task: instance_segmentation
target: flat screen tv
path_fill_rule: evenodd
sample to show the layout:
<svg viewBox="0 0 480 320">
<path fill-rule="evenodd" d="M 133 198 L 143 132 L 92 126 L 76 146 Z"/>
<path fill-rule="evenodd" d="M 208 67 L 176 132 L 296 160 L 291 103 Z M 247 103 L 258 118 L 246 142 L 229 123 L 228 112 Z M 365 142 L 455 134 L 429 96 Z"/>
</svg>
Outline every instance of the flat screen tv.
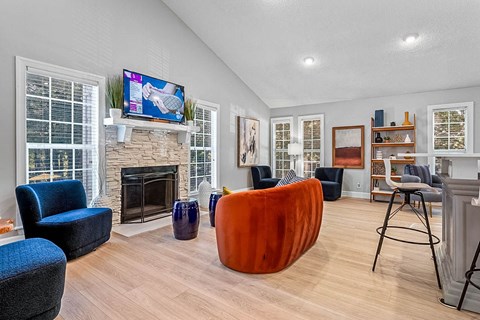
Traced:
<svg viewBox="0 0 480 320">
<path fill-rule="evenodd" d="M 123 72 L 123 79 L 124 115 L 130 116 L 151 118 L 156 119 L 160 119 L 175 122 L 180 122 L 183 120 L 184 104 L 184 87 L 180 85 L 169 82 L 124 69 Z"/>
</svg>

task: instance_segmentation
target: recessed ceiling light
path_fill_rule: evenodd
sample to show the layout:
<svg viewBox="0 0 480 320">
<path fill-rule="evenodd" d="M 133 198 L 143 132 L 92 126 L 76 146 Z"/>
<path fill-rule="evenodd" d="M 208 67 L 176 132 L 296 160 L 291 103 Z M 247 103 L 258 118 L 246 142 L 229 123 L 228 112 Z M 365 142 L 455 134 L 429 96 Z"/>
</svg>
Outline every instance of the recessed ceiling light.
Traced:
<svg viewBox="0 0 480 320">
<path fill-rule="evenodd" d="M 405 36 L 403 40 L 404 40 L 404 42 L 408 44 L 412 44 L 412 43 L 416 42 L 419 36 L 417 33 L 412 33 L 414 34 L 409 34 Z"/>
<path fill-rule="evenodd" d="M 303 58 L 305 59 L 303 60 L 306 65 L 312 65 L 314 62 L 315 61 L 313 57 L 305 57 L 307 58 Z"/>
</svg>

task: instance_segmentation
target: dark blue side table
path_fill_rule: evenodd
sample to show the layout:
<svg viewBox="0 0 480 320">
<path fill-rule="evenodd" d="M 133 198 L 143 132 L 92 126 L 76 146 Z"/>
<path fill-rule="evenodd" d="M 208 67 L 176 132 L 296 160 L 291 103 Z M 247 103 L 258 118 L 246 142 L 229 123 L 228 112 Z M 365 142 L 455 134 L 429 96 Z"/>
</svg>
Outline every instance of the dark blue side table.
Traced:
<svg viewBox="0 0 480 320">
<path fill-rule="evenodd" d="M 188 240 L 196 238 L 198 234 L 198 230 L 200 219 L 199 205 L 196 199 L 179 199 L 174 202 L 172 213 L 172 222 L 174 234 L 174 237 L 179 240 Z"/>
<path fill-rule="evenodd" d="M 218 200 L 222 197 L 222 192 L 213 192 L 212 194 L 211 192 L 209 203 L 209 213 L 210 223 L 212 227 L 215 227 L 215 211 Z"/>
</svg>

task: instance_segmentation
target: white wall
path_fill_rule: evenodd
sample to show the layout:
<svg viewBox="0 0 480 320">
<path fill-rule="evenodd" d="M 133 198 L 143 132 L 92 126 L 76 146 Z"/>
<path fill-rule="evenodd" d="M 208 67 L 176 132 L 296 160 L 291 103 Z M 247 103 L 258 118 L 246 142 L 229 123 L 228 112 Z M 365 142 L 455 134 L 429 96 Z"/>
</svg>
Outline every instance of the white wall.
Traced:
<svg viewBox="0 0 480 320">
<path fill-rule="evenodd" d="M 474 101 L 474 152 L 480 152 L 480 108 L 480 87 L 467 88 L 437 91 L 413 94 L 366 99 L 287 108 L 272 109 L 271 117 L 294 116 L 294 125 L 295 131 L 297 124 L 296 118 L 300 115 L 325 113 L 325 166 L 332 166 L 332 127 L 354 125 L 365 125 L 365 169 L 346 169 L 344 173 L 344 191 L 369 193 L 370 184 L 370 118 L 374 116 L 374 111 L 382 108 L 385 112 L 385 124 L 389 125 L 391 121 L 395 121 L 398 125 L 404 121 L 404 111 L 410 111 L 410 122 L 413 118 L 413 114 L 416 114 L 417 124 L 417 152 L 427 152 L 427 106 L 432 105 L 448 103 Z M 426 163 L 426 159 L 419 158 L 418 163 Z M 358 181 L 362 187 L 357 188 Z"/>
<path fill-rule="evenodd" d="M 129 69 L 185 85 L 187 95 L 220 104 L 220 153 L 220 183 L 234 189 L 244 188 L 251 184 L 249 169 L 236 167 L 236 114 L 261 119 L 261 163 L 268 163 L 269 157 L 268 142 L 269 108 L 160 0 L 87 0 L 83 1 L 53 0 L 32 1 L 20 0 L 15 1 L 2 1 L 0 8 L 3 16 L 0 22 L 0 56 L 2 111 L 0 119 L 1 136 L 0 171 L 0 216 L 13 218 L 15 210 L 14 189 L 16 185 L 15 174 L 15 78 L 14 59 L 17 55 L 61 66 L 105 76 L 112 74 L 121 74 L 123 68 Z"/>
</svg>

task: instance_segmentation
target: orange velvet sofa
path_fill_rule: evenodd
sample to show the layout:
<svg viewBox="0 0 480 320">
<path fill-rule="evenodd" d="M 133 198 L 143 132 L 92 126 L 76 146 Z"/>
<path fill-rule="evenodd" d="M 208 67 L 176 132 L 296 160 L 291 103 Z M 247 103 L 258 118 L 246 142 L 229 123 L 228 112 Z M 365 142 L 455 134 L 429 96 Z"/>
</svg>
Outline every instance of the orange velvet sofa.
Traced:
<svg viewBox="0 0 480 320">
<path fill-rule="evenodd" d="M 319 234 L 323 211 L 323 193 L 320 181 L 312 178 L 307 180 L 279 187 L 235 193 L 221 198 L 217 204 L 215 218 L 215 222 L 217 246 L 220 260 L 224 265 L 234 270 L 247 273 L 271 273 L 280 271 L 293 263 L 315 243 Z"/>
</svg>

